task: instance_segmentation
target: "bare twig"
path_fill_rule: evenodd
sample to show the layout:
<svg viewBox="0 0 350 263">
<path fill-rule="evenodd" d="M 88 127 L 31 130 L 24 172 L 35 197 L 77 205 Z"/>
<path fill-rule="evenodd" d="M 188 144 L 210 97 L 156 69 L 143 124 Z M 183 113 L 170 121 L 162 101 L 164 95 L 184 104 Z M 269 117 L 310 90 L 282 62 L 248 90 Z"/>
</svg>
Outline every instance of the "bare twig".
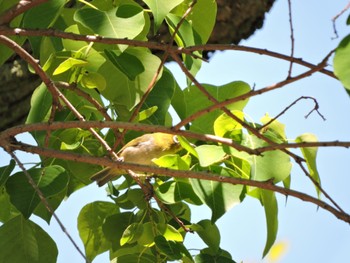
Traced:
<svg viewBox="0 0 350 263">
<path fill-rule="evenodd" d="M 317 111 L 317 112 L 322 119 L 325 120 L 324 116 L 319 112 L 319 105 L 316 99 L 312 97 L 308 96 L 301 96 L 293 102 L 277 115 L 269 121 L 260 127 L 259 126 L 259 130 L 262 130 L 280 117 L 284 114 L 294 105 L 299 101 L 303 99 L 310 99 L 314 101 L 315 105 L 314 108 L 304 117 L 307 118 L 313 111 Z"/>
<path fill-rule="evenodd" d="M 343 10 L 342 10 L 336 15 L 332 18 L 333 30 L 335 37 L 332 38 L 335 39 L 339 37 L 338 34 L 336 27 L 336 20 L 347 11 L 350 7 L 350 1 L 344 8 Z"/>
<path fill-rule="evenodd" d="M 290 30 L 291 46 L 291 50 L 290 57 L 294 58 L 294 44 L 295 46 L 294 35 L 293 23 L 292 16 L 292 9 L 291 0 L 288 0 L 288 10 L 289 20 Z M 288 72 L 288 74 L 287 78 L 290 78 L 292 73 L 293 61 L 291 61 L 290 64 Z"/>
<path fill-rule="evenodd" d="M 291 148 L 296 148 L 317 147 L 339 147 L 350 148 L 350 141 L 321 141 L 319 142 L 310 142 L 290 143 L 283 143 L 276 145 L 271 145 L 263 147 L 257 148 L 255 150 L 260 153 L 263 153 L 269 151 L 284 149 Z"/>
</svg>

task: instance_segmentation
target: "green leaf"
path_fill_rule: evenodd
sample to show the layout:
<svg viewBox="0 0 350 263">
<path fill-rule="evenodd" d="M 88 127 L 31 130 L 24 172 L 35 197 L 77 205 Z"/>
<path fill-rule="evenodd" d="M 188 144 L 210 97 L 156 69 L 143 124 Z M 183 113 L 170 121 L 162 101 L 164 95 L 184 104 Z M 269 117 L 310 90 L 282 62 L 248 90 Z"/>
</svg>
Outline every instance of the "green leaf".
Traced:
<svg viewBox="0 0 350 263">
<path fill-rule="evenodd" d="M 26 124 L 42 122 L 48 118 L 47 116 L 51 108 L 52 102 L 52 96 L 51 94 L 44 83 L 37 87 L 33 93 L 31 100 L 31 106 L 26 122 Z"/>
<path fill-rule="evenodd" d="M 177 243 L 176 242 L 167 240 L 164 236 L 156 236 L 155 239 L 155 243 L 160 252 L 164 254 L 171 260 L 180 260 L 182 257 L 181 250 L 181 246 Z"/>
<path fill-rule="evenodd" d="M 118 263 L 119 262 L 128 263 L 136 263 L 134 262 L 141 263 L 152 263 L 157 262 L 157 258 L 155 256 L 148 254 L 142 253 L 144 254 L 130 254 L 121 256 L 117 258 Z"/>
<path fill-rule="evenodd" d="M 179 182 L 173 181 L 169 181 L 160 185 L 156 190 L 157 196 L 164 202 L 168 204 L 173 204 L 179 202 L 183 200 L 190 203 L 198 205 L 203 204 L 195 193 L 192 187 L 188 182 L 184 182 L 180 181 Z"/>
<path fill-rule="evenodd" d="M 246 93 L 250 91 L 250 87 L 247 83 L 240 81 L 236 81 L 220 86 L 215 86 L 211 85 L 203 84 L 203 86 L 216 100 L 220 101 L 224 101 L 241 95 Z M 207 97 L 195 86 L 190 86 L 183 91 L 183 93 L 186 105 L 186 115 L 183 117 L 188 117 L 195 113 L 212 105 L 213 103 L 209 101 Z M 216 119 L 222 114 L 222 110 L 215 110 L 213 111 L 193 120 L 190 130 L 196 132 L 213 134 L 214 132 L 213 126 Z M 230 111 L 237 110 L 242 111 L 246 104 L 247 104 L 248 100 L 243 100 L 226 106 Z"/>
<path fill-rule="evenodd" d="M 195 263 L 211 263 L 215 262 L 220 263 L 236 263 L 232 259 L 227 257 L 228 256 L 222 255 L 213 255 L 204 253 L 203 254 L 201 250 L 201 253 L 195 256 Z"/>
<path fill-rule="evenodd" d="M 15 167 L 16 163 L 12 158 L 9 163 L 9 165 L 1 167 L 0 168 L 0 187 L 4 185 L 6 181 Z"/>
<path fill-rule="evenodd" d="M 219 230 L 216 225 L 209 220 L 202 220 L 199 222 L 191 226 L 191 229 L 197 232 L 197 233 L 201 238 L 208 246 L 212 254 L 214 254 L 218 253 L 220 246 L 220 234 Z"/>
<path fill-rule="evenodd" d="M 222 146 L 212 145 L 201 145 L 197 147 L 196 146 L 195 150 L 198 156 L 200 165 L 203 167 L 206 167 L 215 163 L 217 163 L 223 160 L 226 155 L 225 151 L 224 151 Z"/>
<path fill-rule="evenodd" d="M 56 245 L 49 235 L 40 227 L 31 221 L 25 219 L 21 216 L 18 216 L 0 226 L 0 262 L 21 262 L 44 263 L 56 262 L 58 253 Z"/>
<path fill-rule="evenodd" d="M 120 245 L 122 246 L 126 244 L 127 243 L 132 244 L 130 243 L 135 243 L 139 239 L 142 234 L 143 230 L 143 224 L 137 223 L 133 223 L 126 228 L 120 240 Z"/>
<path fill-rule="evenodd" d="M 264 257 L 266 256 L 273 245 L 276 239 L 278 227 L 278 206 L 275 194 L 273 191 L 263 190 L 264 189 L 259 189 L 261 194 L 261 200 L 263 204 L 265 211 L 266 220 L 267 228 L 267 239 L 263 254 L 263 258 Z"/>
<path fill-rule="evenodd" d="M 290 159 L 289 155 L 281 151 L 269 151 L 265 152 L 263 156 L 259 156 L 251 155 L 247 156 L 247 160 L 251 163 L 251 180 L 266 181 L 273 179 L 273 182 L 276 183 L 285 180 L 290 174 L 292 165 Z M 267 146 L 267 143 L 258 138 L 254 135 L 246 135 L 243 142 L 243 145 L 253 148 L 257 148 Z"/>
<path fill-rule="evenodd" d="M 204 203 L 212 210 L 212 214 L 211 221 L 214 222 L 218 219 L 230 209 L 241 201 L 240 197 L 244 186 L 239 185 L 235 185 L 224 183 L 212 181 L 203 180 L 195 179 L 190 179 L 193 189 L 200 199 Z"/>
<path fill-rule="evenodd" d="M 166 125 L 166 117 L 168 113 L 172 98 L 173 99 L 175 86 L 177 85 L 176 81 L 174 77 L 170 71 L 165 68 L 161 77 L 151 91 L 146 100 L 142 108 L 143 109 L 155 106 L 157 107 L 157 110 L 147 121 L 152 124 L 161 125 Z"/>
<path fill-rule="evenodd" d="M 349 57 L 350 51 L 350 35 L 348 35 L 342 40 L 336 49 L 333 62 L 334 66 L 334 73 L 337 77 L 342 83 L 349 95 L 350 95 L 350 61 Z"/>
<path fill-rule="evenodd" d="M 115 67 L 128 77 L 129 80 L 134 81 L 136 77 L 140 74 L 145 71 L 145 69 L 141 61 L 135 56 L 126 52 L 121 53 L 116 51 L 104 50 L 105 54 Z"/>
<path fill-rule="evenodd" d="M 111 215 L 105 218 L 104 222 L 102 226 L 102 229 L 104 237 L 112 244 L 112 251 L 117 251 L 121 248 L 120 241 L 126 228 L 131 224 L 134 223 L 135 217 L 134 219 L 134 214 L 130 212 L 123 212 L 125 213 L 120 213 Z"/>
<path fill-rule="evenodd" d="M 208 0 L 200 0 L 202 1 L 197 1 L 193 8 L 191 12 L 187 17 L 186 21 L 190 21 L 191 25 L 198 34 L 200 36 L 202 44 L 205 44 L 208 40 L 211 34 L 213 29 L 216 22 L 217 5 L 216 1 Z M 192 2 L 191 0 L 184 0 L 182 4 L 177 6 L 171 13 L 173 13 L 181 17 L 182 17 L 187 10 L 189 6 Z"/>
<path fill-rule="evenodd" d="M 195 150 L 196 146 L 190 143 L 185 137 L 181 136 L 177 136 L 178 139 L 180 143 L 182 148 L 192 155 L 198 159 L 199 157 L 196 151 Z"/>
<path fill-rule="evenodd" d="M 184 19 L 183 22 L 177 33 L 175 37 L 175 41 L 179 47 L 186 47 L 191 46 L 198 45 L 202 44 L 201 40 L 199 36 L 192 26 L 191 23 Z M 202 61 L 200 58 L 202 54 L 198 51 L 196 51 L 192 53 L 199 58 L 190 55 L 184 54 L 182 56 L 184 61 L 187 68 L 194 77 L 201 67 Z M 171 34 L 173 34 L 178 23 L 182 20 L 181 16 L 174 15 L 169 13 L 166 20 L 168 24 Z"/>
<path fill-rule="evenodd" d="M 23 20 L 23 27 L 26 28 L 38 29 L 39 28 L 44 28 L 44 29 L 52 27 L 59 16 L 66 2 L 65 0 L 50 0 L 43 4 L 37 5 L 25 12 Z M 34 57 L 39 57 L 40 48 L 42 37 L 28 37 L 31 44 L 31 48 L 33 53 L 34 53 Z"/>
<path fill-rule="evenodd" d="M 81 79 L 81 84 L 84 88 L 91 89 L 97 88 L 100 91 L 104 90 L 106 87 L 106 81 L 104 77 L 100 74 L 96 72 L 84 72 L 84 73 Z"/>
<path fill-rule="evenodd" d="M 287 142 L 287 138 L 285 132 L 285 125 L 279 122 L 278 120 L 275 120 L 272 122 L 267 126 L 262 129 L 262 134 L 272 140 L 277 143 L 283 143 Z M 271 121 L 273 119 L 267 114 L 265 114 L 265 116 L 261 118 L 261 121 L 264 125 Z"/>
<path fill-rule="evenodd" d="M 151 9 L 154 19 L 155 26 L 154 29 L 155 33 L 157 31 L 168 13 L 178 5 L 184 1 L 182 0 L 174 0 L 170 1 L 166 0 L 143 0 L 149 7 Z"/>
<path fill-rule="evenodd" d="M 172 226 L 168 224 L 157 224 L 157 229 L 159 232 L 166 240 L 171 241 L 183 242 L 183 237 L 178 230 L 177 230 Z"/>
<path fill-rule="evenodd" d="M 24 217 L 29 218 L 32 213 L 41 201 L 34 189 L 29 183 L 27 178 L 23 172 L 18 172 L 9 178 L 6 183 L 6 190 L 10 197 L 11 203 L 22 213 Z M 68 177 L 65 171 L 62 167 L 58 166 L 46 166 L 48 167 L 37 169 L 32 169 L 27 171 L 31 176 L 35 182 L 46 198 L 60 193 L 63 189 L 67 187 L 68 181 Z"/>
<path fill-rule="evenodd" d="M 0 190 L 0 222 L 4 223 L 13 218 L 21 214 L 20 213 L 15 207 L 14 207 L 10 201 L 10 198 L 6 191 L 5 187 L 1 185 Z"/>
<path fill-rule="evenodd" d="M 131 81 L 127 76 L 118 69 L 108 60 L 99 68 L 97 72 L 101 74 L 105 78 L 106 82 L 106 87 L 101 93 L 105 98 L 112 102 L 116 105 L 121 106 L 125 106 L 128 111 L 132 108 L 139 103 L 141 97 L 147 89 L 149 84 L 153 80 L 154 75 L 158 68 L 160 63 L 160 59 L 151 53 L 147 52 L 143 49 L 135 49 L 129 48 L 128 53 L 133 55 L 141 61 L 145 71 L 140 74 L 136 77 L 135 81 Z M 153 106 L 154 105 L 149 105 L 146 107 Z"/>
<path fill-rule="evenodd" d="M 70 57 L 71 58 L 69 58 L 65 60 L 61 63 L 59 65 L 55 70 L 53 73 L 53 75 L 57 75 L 65 72 L 69 70 L 74 68 L 75 67 L 81 67 L 88 64 L 87 61 L 80 59 L 78 59 Z"/>
<path fill-rule="evenodd" d="M 169 155 L 164 155 L 159 158 L 151 160 L 160 167 L 168 168 L 178 170 L 189 170 L 189 166 L 188 165 L 179 155 L 175 154 L 167 154 Z"/>
<path fill-rule="evenodd" d="M 139 244 L 146 247 L 150 247 L 154 245 L 155 229 L 155 227 L 152 222 L 147 222 L 143 224 L 142 233 L 138 240 L 138 244 Z"/>
<path fill-rule="evenodd" d="M 62 9 L 66 2 L 65 0 L 50 0 L 45 3 L 41 4 L 29 9 L 25 14 L 23 20 L 23 27 L 27 28 L 31 28 L 35 29 L 40 28 L 48 28 L 53 25 L 53 24 L 56 20 L 57 19 L 61 9 Z"/>
<path fill-rule="evenodd" d="M 0 66 L 3 65 L 14 52 L 13 49 L 9 48 L 6 46 L 2 44 L 1 46 L 0 44 Z M 18 4 L 18 0 L 7 0 L 5 1 L 0 1 L 0 14 L 4 14 L 8 9 Z M 9 26 L 12 28 L 16 28 L 21 26 L 23 17 L 23 15 L 18 15 L 11 21 Z M 16 42 L 21 47 L 26 40 L 26 37 L 12 36 L 13 37 L 6 36 L 8 37 L 12 40 Z"/>
<path fill-rule="evenodd" d="M 318 147 L 301 147 L 300 149 L 306 161 L 309 172 L 311 177 L 320 185 L 321 183 L 320 177 L 317 168 L 316 159 L 317 155 Z M 318 141 L 317 137 L 314 134 L 306 133 L 297 137 L 295 140 L 297 143 L 310 142 L 316 142 Z M 320 198 L 320 190 L 316 185 L 315 188 L 319 198 Z"/>
<path fill-rule="evenodd" d="M 104 234 L 103 229 L 103 224 L 106 218 L 111 215 L 118 214 L 119 210 L 117 206 L 112 203 L 99 201 L 95 201 L 95 202 L 85 205 L 80 212 L 78 218 L 78 228 L 80 237 L 84 245 L 87 258 L 91 261 L 98 255 L 111 248 L 111 244 Z"/>
<path fill-rule="evenodd" d="M 242 125 L 233 119 L 225 113 L 223 113 L 215 120 L 214 125 L 214 129 L 215 135 L 222 137 L 224 137 L 233 133 L 240 132 L 241 132 L 242 128 Z M 244 119 L 244 112 L 235 110 L 235 111 L 230 112 L 234 115 L 243 121 Z"/>
<path fill-rule="evenodd" d="M 136 39 L 142 32 L 145 36 L 147 34 L 148 28 L 145 33 L 143 28 L 148 27 L 146 17 L 142 7 L 136 4 L 123 4 L 107 11 L 102 11 L 90 8 L 83 8 L 77 10 L 74 16 L 74 20 L 80 23 L 89 29 L 96 34 L 106 37 L 117 38 Z M 118 45 L 121 50 L 125 50 L 127 46 L 123 45 Z"/>
<path fill-rule="evenodd" d="M 136 120 L 136 122 L 140 122 L 149 118 L 158 110 L 158 107 L 157 106 L 153 106 L 149 108 L 141 111 L 138 114 Z"/>
<path fill-rule="evenodd" d="M 55 194 L 55 195 L 48 198 L 47 199 L 48 202 L 50 206 L 53 210 L 55 210 L 59 207 L 62 202 L 67 196 L 67 189 L 63 189 L 60 193 Z M 48 211 L 44 204 L 41 201 L 34 211 L 34 214 L 39 217 L 46 221 L 49 225 L 53 214 L 49 211 Z"/>
</svg>

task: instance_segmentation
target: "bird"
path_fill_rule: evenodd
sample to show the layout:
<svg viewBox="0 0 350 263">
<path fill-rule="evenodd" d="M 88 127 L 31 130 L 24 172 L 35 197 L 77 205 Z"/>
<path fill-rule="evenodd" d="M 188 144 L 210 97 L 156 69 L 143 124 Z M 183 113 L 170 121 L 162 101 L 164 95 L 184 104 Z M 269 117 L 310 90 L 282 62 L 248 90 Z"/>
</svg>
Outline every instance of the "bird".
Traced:
<svg viewBox="0 0 350 263">
<path fill-rule="evenodd" d="M 182 148 L 176 135 L 158 132 L 155 133 L 145 134 L 132 140 L 122 147 L 117 153 L 120 161 L 144 165 L 155 165 L 151 160 L 168 154 L 172 154 L 177 152 Z M 98 186 L 101 186 L 125 173 L 128 171 L 117 168 L 107 167 L 91 176 L 90 179 L 97 182 Z"/>
</svg>

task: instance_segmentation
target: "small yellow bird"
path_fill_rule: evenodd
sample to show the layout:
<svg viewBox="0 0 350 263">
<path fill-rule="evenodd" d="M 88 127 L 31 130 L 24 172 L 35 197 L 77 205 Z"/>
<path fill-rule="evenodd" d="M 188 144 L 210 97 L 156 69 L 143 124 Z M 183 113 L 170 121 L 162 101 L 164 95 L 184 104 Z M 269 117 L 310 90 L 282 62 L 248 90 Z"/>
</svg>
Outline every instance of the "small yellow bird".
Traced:
<svg viewBox="0 0 350 263">
<path fill-rule="evenodd" d="M 181 149 L 181 146 L 178 140 L 176 135 L 169 134 L 157 132 L 158 133 L 145 134 L 132 140 L 119 150 L 117 154 L 121 161 L 138 164 L 147 165 L 155 165 L 151 160 L 155 158 L 159 158 L 164 155 L 169 154 L 175 153 Z M 121 175 L 128 173 L 124 170 L 116 168 L 106 167 L 92 176 L 91 179 L 92 181 L 96 181 L 99 186 L 102 186 L 108 182 Z"/>
</svg>

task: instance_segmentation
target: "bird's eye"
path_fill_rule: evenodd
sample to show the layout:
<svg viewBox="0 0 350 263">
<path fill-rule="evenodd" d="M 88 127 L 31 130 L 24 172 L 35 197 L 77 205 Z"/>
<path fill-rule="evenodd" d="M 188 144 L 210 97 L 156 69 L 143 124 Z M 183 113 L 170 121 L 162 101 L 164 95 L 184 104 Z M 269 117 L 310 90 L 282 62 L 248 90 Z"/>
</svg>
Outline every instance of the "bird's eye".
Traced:
<svg viewBox="0 0 350 263">
<path fill-rule="evenodd" d="M 176 135 L 173 136 L 173 141 L 177 144 L 179 144 L 179 141 Z"/>
</svg>

